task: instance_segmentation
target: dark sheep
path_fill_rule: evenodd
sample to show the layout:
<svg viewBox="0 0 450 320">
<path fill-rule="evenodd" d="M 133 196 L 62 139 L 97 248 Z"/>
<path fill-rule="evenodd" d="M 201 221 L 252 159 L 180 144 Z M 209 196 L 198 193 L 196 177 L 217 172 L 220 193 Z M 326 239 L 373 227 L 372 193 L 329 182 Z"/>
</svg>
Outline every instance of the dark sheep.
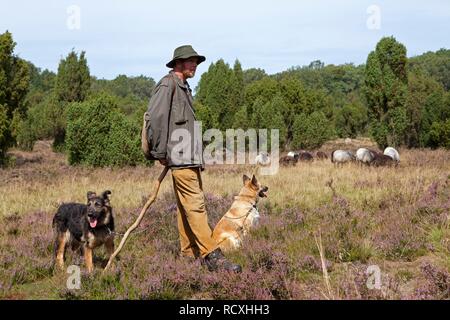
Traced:
<svg viewBox="0 0 450 320">
<path fill-rule="evenodd" d="M 299 152 L 299 161 L 312 161 L 313 159 L 313 158 L 312 154 L 306 151 L 303 151 Z"/>
<path fill-rule="evenodd" d="M 297 157 L 284 156 L 280 158 L 279 162 L 281 166 L 288 166 L 290 165 L 295 166 L 298 161 L 298 157 Z"/>
<path fill-rule="evenodd" d="M 328 159 L 328 157 L 326 153 L 321 151 L 318 151 L 316 154 L 316 158 L 323 160 L 324 159 Z"/>
<path fill-rule="evenodd" d="M 396 162 L 389 156 L 377 152 L 375 153 L 374 154 L 374 158 L 370 164 L 376 167 L 381 166 L 392 166 L 396 164 Z"/>
</svg>

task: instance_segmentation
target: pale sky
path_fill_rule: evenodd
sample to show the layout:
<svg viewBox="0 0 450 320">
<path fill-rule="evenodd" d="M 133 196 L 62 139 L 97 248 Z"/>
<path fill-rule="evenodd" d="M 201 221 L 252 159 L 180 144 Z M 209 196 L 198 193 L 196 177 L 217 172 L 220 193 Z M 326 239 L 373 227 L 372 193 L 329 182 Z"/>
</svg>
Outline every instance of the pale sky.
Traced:
<svg viewBox="0 0 450 320">
<path fill-rule="evenodd" d="M 339 64 L 349 62 L 362 64 L 381 37 L 393 35 L 408 48 L 408 56 L 450 47 L 450 0 L 413 1 L 319 0 L 314 1 L 274 0 L 185 1 L 101 0 L 90 1 L 78 0 L 0 1 L 0 34 L 9 29 L 17 43 L 16 53 L 43 69 L 57 70 L 59 60 L 73 48 L 77 51 L 85 50 L 92 76 L 111 79 L 120 74 L 151 76 L 157 81 L 169 70 L 164 66 L 171 58 L 175 47 L 185 44 L 192 44 L 199 53 L 207 57 L 207 61 L 199 66 L 196 78 L 191 80 L 191 85 L 195 86 L 202 72 L 206 71 L 210 63 L 222 58 L 231 65 L 237 57 L 245 69 L 253 67 L 263 68 L 270 74 L 282 71 L 292 66 L 308 64 L 317 58 L 328 64 Z M 73 26 L 77 16 L 67 10 L 73 5 L 80 10 L 79 29 L 69 29 L 68 23 Z M 373 4 L 380 13 L 378 21 L 374 11 L 369 9 Z M 373 22 L 379 21 L 379 29 Z"/>
</svg>

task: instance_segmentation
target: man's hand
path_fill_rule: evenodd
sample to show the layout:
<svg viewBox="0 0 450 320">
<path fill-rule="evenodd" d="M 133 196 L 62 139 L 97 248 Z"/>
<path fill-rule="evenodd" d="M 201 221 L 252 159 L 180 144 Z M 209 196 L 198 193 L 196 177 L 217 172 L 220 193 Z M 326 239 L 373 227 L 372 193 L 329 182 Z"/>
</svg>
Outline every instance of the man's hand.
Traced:
<svg viewBox="0 0 450 320">
<path fill-rule="evenodd" d="M 160 164 L 164 166 L 168 166 L 168 162 L 167 159 L 159 159 Z"/>
</svg>

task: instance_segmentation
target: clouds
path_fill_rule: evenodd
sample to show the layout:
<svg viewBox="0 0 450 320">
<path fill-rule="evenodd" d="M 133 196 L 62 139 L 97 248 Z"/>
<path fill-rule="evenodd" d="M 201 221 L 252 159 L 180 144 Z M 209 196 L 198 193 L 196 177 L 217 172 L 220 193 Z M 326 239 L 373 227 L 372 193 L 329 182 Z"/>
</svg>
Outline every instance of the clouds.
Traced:
<svg viewBox="0 0 450 320">
<path fill-rule="evenodd" d="M 1 8 L 9 8 L 0 12 L 0 32 L 9 28 L 18 44 L 16 51 L 23 57 L 41 67 L 56 70 L 60 58 L 73 48 L 86 51 L 92 74 L 99 77 L 112 78 L 119 74 L 137 75 L 142 73 L 159 79 L 167 70 L 164 65 L 171 57 L 174 47 L 190 42 L 202 54 L 207 55 L 207 62 L 199 66 L 199 73 L 206 70 L 210 62 L 223 58 L 230 63 L 239 57 L 244 68 L 260 67 L 271 73 L 285 70 L 291 66 L 308 64 L 311 60 L 322 59 L 327 63 L 364 62 L 368 53 L 383 35 L 393 35 L 407 46 L 409 55 L 450 46 L 447 32 L 450 28 L 450 3 L 438 0 L 425 2 L 415 1 L 301 1 L 288 0 L 274 1 L 267 0 L 214 2 L 210 1 L 146 1 L 142 0 L 126 1 L 82 1 L 50 0 L 38 2 L 20 0 L 13 2 L 2 1 Z M 373 3 L 381 8 L 381 30 L 369 30 L 366 25 L 368 16 L 367 9 Z M 70 5 L 78 5 L 81 11 L 81 30 L 69 30 L 66 25 L 68 15 L 66 11 Z"/>
</svg>

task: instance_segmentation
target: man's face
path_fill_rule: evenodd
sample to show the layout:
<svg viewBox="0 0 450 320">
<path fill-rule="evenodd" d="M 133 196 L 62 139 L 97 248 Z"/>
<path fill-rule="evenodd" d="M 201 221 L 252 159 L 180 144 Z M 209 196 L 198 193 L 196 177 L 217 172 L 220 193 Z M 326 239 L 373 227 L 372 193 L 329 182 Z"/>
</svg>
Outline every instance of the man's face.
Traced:
<svg viewBox="0 0 450 320">
<path fill-rule="evenodd" d="M 198 58 L 196 57 L 192 57 L 182 61 L 180 64 L 180 70 L 183 74 L 186 79 L 191 78 L 193 78 L 195 75 L 196 70 L 198 63 Z"/>
</svg>

